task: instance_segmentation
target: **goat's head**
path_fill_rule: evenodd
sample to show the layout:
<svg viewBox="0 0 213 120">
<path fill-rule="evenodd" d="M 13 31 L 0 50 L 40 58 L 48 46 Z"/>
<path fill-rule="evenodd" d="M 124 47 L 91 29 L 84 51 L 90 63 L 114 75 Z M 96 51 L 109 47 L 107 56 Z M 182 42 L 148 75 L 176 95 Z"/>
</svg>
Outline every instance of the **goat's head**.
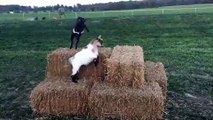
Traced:
<svg viewBox="0 0 213 120">
<path fill-rule="evenodd" d="M 101 47 L 103 43 L 103 38 L 102 40 L 101 35 L 98 36 L 98 37 L 94 39 L 91 43 L 92 44 L 98 47 Z"/>
<path fill-rule="evenodd" d="M 77 23 L 85 23 L 86 21 L 86 19 L 82 17 L 78 17 L 77 19 Z"/>
</svg>

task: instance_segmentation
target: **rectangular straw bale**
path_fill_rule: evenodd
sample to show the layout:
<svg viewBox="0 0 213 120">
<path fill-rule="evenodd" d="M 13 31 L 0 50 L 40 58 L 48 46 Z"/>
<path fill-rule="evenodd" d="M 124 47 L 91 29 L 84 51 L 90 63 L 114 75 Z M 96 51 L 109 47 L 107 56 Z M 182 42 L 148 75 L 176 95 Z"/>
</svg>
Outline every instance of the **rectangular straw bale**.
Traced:
<svg viewBox="0 0 213 120">
<path fill-rule="evenodd" d="M 111 48 L 101 48 L 99 54 L 99 63 L 96 67 L 94 64 L 94 63 L 89 64 L 91 65 L 86 66 L 82 66 L 81 70 L 80 68 L 79 77 L 80 79 L 84 79 L 91 80 L 97 82 L 103 81 L 105 79 L 106 69 L 106 59 L 110 57 L 112 51 Z"/>
<path fill-rule="evenodd" d="M 106 79 L 109 84 L 113 86 L 118 86 L 116 87 L 123 86 L 135 87 L 137 88 L 142 87 L 142 86 L 144 82 L 144 62 L 143 51 L 141 47 L 137 46 L 117 46 L 113 49 L 111 57 L 107 59 L 107 74 Z"/>
<path fill-rule="evenodd" d="M 88 107 L 89 105 L 89 114 L 96 117 L 101 118 L 114 118 L 128 120 L 143 120 L 148 119 L 146 120 L 157 119 L 162 119 L 164 110 L 164 102 L 162 94 L 162 91 L 158 84 L 159 83 L 146 83 L 143 88 L 139 89 L 135 89 L 127 87 L 111 87 L 106 84 L 95 84 L 92 88 L 90 93 Z"/>
<path fill-rule="evenodd" d="M 146 61 L 148 62 L 145 62 L 145 80 L 148 82 L 155 82 L 159 83 L 159 84 L 162 89 L 163 96 L 165 97 L 166 100 L 167 88 L 167 78 L 166 73 L 164 67 L 165 66 L 161 63 L 160 62 L 156 63 L 150 61 Z"/>
<path fill-rule="evenodd" d="M 88 99 L 88 97 L 90 92 L 91 86 L 92 85 L 87 82 L 83 81 L 79 81 L 78 85 L 68 80 L 62 80 L 54 81 L 50 80 L 46 80 L 42 82 L 37 86 L 37 87 L 33 89 L 30 96 L 30 100 L 31 106 L 33 111 L 40 114 L 51 115 L 55 115 L 59 116 L 66 115 L 87 115 Z M 55 79 L 59 79 L 61 78 L 57 78 Z"/>
<path fill-rule="evenodd" d="M 71 70 L 72 68 L 68 60 L 68 59 L 79 51 L 80 50 L 71 49 L 71 50 L 67 48 L 60 48 L 54 51 L 49 54 L 48 53 L 47 62 L 47 76 L 65 76 L 67 77 L 71 75 Z"/>
<path fill-rule="evenodd" d="M 48 57 L 47 76 L 47 77 L 58 76 L 66 78 L 70 78 L 70 77 L 72 73 L 72 67 L 68 60 L 71 57 L 79 51 L 79 50 L 70 49 L 66 49 L 62 48 L 63 49 L 58 49 L 49 54 Z M 106 68 L 106 58 L 108 58 L 111 54 L 111 48 L 101 48 L 99 54 L 99 62 L 98 66 L 95 66 L 94 63 L 92 63 L 87 66 L 82 67 L 79 71 L 79 77 L 80 79 L 84 79 L 96 81 L 99 81 L 104 79 Z"/>
<path fill-rule="evenodd" d="M 118 54 L 123 53 L 123 46 L 115 46 L 112 51 L 112 53 L 110 57 L 111 59 L 115 58 L 113 59 L 118 59 L 119 58 Z"/>
<path fill-rule="evenodd" d="M 115 46 L 113 49 L 112 56 L 112 58 L 114 54 L 115 55 L 118 53 L 131 52 L 129 53 L 138 52 L 143 52 L 142 48 L 139 46 L 126 46 L 128 45 L 122 46 L 117 46 L 119 45 Z"/>
</svg>

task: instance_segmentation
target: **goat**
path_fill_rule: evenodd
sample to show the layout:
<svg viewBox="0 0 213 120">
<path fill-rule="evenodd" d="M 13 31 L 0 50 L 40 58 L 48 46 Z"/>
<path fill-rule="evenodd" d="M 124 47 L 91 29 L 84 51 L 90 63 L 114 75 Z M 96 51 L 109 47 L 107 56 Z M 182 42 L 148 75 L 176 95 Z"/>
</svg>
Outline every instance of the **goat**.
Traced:
<svg viewBox="0 0 213 120">
<path fill-rule="evenodd" d="M 88 45 L 79 52 L 74 55 L 74 56 L 69 58 L 69 62 L 72 66 L 72 73 L 71 78 L 74 83 L 75 83 L 79 82 L 77 80 L 79 79 L 77 74 L 79 70 L 82 65 L 87 65 L 93 61 L 96 67 L 99 61 L 99 52 L 98 48 L 102 46 L 103 40 L 101 37 L 101 35 L 99 35 L 96 39 L 92 40 Z"/>
<path fill-rule="evenodd" d="M 88 30 L 86 31 L 89 32 L 89 31 L 85 23 L 86 21 L 87 20 L 82 17 L 78 17 L 76 21 L 75 27 L 73 28 L 71 34 L 71 39 L 70 37 L 71 41 L 70 49 L 73 48 L 74 38 L 76 38 L 75 47 L 75 49 L 77 49 L 78 43 L 82 34 L 84 33 L 84 29 Z"/>
</svg>

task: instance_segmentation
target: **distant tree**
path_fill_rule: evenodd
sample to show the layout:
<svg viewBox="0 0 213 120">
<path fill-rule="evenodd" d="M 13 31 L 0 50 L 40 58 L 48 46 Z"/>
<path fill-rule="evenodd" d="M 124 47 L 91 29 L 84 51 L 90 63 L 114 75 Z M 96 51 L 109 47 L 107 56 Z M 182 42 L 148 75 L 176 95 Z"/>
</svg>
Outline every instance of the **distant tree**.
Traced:
<svg viewBox="0 0 213 120">
<path fill-rule="evenodd" d="M 58 3 L 55 7 L 57 11 L 60 7 L 60 6 Z"/>
<path fill-rule="evenodd" d="M 65 16 L 65 9 L 61 7 L 61 8 L 58 9 L 59 18 L 61 19 L 62 16 Z"/>
<path fill-rule="evenodd" d="M 78 3 L 77 6 L 78 11 L 82 11 L 81 10 L 82 5 Z"/>
<path fill-rule="evenodd" d="M 113 10 L 132 9 L 147 8 L 164 6 L 177 5 L 199 4 L 208 3 L 213 3 L 213 0 L 137 0 L 139 1 L 132 0 L 128 0 L 130 1 L 122 2 L 116 2 L 102 3 L 83 5 L 79 4 L 72 6 L 66 6 L 60 5 L 58 4 L 54 6 L 38 7 L 34 6 L 34 7 L 27 6 L 11 5 L 0 5 L 0 13 L 4 13 L 5 12 L 9 13 L 11 11 L 16 13 L 17 12 L 26 12 L 35 11 L 33 12 L 42 11 L 58 11 L 59 17 L 61 18 L 64 14 L 65 16 L 65 10 L 70 11 L 94 11 Z"/>
<path fill-rule="evenodd" d="M 72 6 L 67 6 L 69 7 L 65 10 L 73 11 L 74 10 Z"/>
</svg>

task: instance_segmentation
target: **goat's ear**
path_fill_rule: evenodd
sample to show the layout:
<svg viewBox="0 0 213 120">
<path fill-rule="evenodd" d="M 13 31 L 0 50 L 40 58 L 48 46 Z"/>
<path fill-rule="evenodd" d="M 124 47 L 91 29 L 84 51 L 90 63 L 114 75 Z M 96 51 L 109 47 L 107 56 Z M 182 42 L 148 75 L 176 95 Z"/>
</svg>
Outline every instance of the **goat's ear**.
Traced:
<svg viewBox="0 0 213 120">
<path fill-rule="evenodd" d="M 102 39 L 100 34 L 98 37 L 98 39 Z"/>
<path fill-rule="evenodd" d="M 98 38 L 99 40 L 103 41 L 103 38 L 102 40 L 101 35 L 99 35 Z"/>
<path fill-rule="evenodd" d="M 100 43 L 103 44 L 103 38 L 102 40 L 101 35 L 99 35 L 98 38 L 97 38 Z"/>
</svg>

